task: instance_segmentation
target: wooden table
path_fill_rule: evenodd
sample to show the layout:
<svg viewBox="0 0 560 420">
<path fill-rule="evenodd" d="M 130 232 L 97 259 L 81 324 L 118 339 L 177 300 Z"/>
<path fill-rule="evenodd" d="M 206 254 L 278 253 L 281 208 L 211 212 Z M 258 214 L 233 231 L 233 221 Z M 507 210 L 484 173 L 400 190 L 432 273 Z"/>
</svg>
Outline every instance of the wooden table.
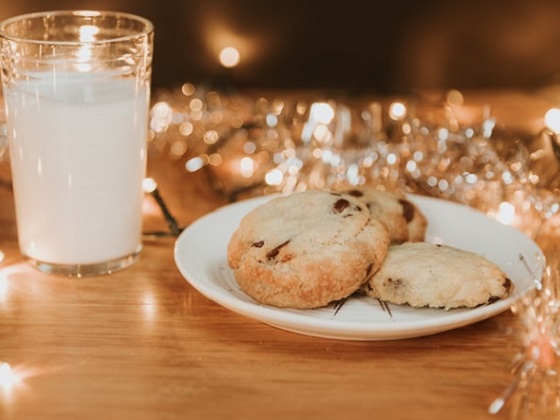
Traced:
<svg viewBox="0 0 560 420">
<path fill-rule="evenodd" d="M 140 258 L 132 267 L 109 276 L 74 279 L 43 274 L 26 265 L 18 252 L 12 194 L 7 188 L 0 188 L 0 250 L 5 254 L 0 266 L 0 361 L 8 363 L 23 379 L 16 385 L 0 387 L 0 418 L 5 419 L 304 419 L 461 419 L 508 418 L 509 405 L 496 416 L 488 415 L 488 406 L 513 378 L 507 368 L 520 347 L 520 320 L 509 311 L 477 324 L 431 336 L 396 341 L 356 342 L 316 338 L 283 331 L 233 313 L 204 297 L 187 283 L 177 270 L 173 257 L 174 238 L 146 243 Z M 179 162 L 151 160 L 149 173 L 159 181 L 160 191 L 179 220 L 186 224 L 227 202 L 208 191 L 203 176 L 185 173 Z M 165 228 L 163 220 L 147 196 L 146 228 Z"/>
</svg>

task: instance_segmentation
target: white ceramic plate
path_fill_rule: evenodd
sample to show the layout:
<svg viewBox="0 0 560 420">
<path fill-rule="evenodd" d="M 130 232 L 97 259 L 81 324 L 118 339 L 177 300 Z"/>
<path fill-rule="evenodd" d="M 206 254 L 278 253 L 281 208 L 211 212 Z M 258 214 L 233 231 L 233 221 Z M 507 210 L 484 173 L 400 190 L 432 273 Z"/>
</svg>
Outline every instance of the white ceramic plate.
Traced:
<svg viewBox="0 0 560 420">
<path fill-rule="evenodd" d="M 535 280 L 540 280 L 543 267 L 543 259 L 541 251 L 533 241 L 516 229 L 505 226 L 466 206 L 442 200 L 412 195 L 409 199 L 419 206 L 428 219 L 427 241 L 441 243 L 472 251 L 484 256 L 498 265 L 515 284 L 515 294 L 507 299 L 473 309 L 456 309 L 447 311 L 427 308 L 414 308 L 404 305 L 388 305 L 384 308 L 377 300 L 365 297 L 348 299 L 337 313 L 334 306 L 310 310 L 281 309 L 259 304 L 240 290 L 227 263 L 227 245 L 232 234 L 243 216 L 256 206 L 270 199 L 270 196 L 247 200 L 223 207 L 197 220 L 184 231 L 177 240 L 174 251 L 176 263 L 181 273 L 190 284 L 205 296 L 230 310 L 278 328 L 307 335 L 346 340 L 384 340 L 410 338 L 437 333 L 467 325 L 493 316 L 508 309 L 515 300 L 535 286 Z"/>
</svg>

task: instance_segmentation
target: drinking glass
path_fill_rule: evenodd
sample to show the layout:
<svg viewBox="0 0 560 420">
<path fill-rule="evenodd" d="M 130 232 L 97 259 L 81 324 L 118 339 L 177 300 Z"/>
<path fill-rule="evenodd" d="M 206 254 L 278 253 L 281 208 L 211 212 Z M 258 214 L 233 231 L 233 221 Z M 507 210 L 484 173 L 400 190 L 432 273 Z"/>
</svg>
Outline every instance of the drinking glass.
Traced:
<svg viewBox="0 0 560 420">
<path fill-rule="evenodd" d="M 116 12 L 80 11 L 52 11 L 17 16 L 0 23 L 0 57 L 19 245 L 22 254 L 29 263 L 45 272 L 73 276 L 106 274 L 128 266 L 135 261 L 141 249 L 143 181 L 146 173 L 148 116 L 153 45 L 153 24 L 142 17 Z"/>
</svg>

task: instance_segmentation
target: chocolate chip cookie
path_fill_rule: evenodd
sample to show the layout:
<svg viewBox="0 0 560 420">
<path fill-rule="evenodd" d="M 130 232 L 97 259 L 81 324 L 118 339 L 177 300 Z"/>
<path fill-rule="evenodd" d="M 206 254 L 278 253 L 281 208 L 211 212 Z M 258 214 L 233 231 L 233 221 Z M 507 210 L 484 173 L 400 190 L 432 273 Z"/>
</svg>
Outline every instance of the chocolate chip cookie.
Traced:
<svg viewBox="0 0 560 420">
<path fill-rule="evenodd" d="M 342 192 L 356 197 L 365 202 L 373 217 L 376 218 L 385 224 L 390 235 L 391 243 L 396 244 L 410 241 L 412 242 L 423 241 L 427 227 L 427 220 L 418 207 L 404 196 L 391 192 L 378 190 L 371 186 L 359 186 Z"/>
<path fill-rule="evenodd" d="M 513 284 L 497 266 L 482 256 L 471 252 L 444 245 L 438 245 L 425 242 L 410 242 L 390 246 L 386 258 L 378 272 L 373 276 L 365 287 L 368 295 L 390 303 L 407 304 L 413 307 L 428 307 L 449 309 L 459 307 L 474 307 L 507 297 L 512 292 Z"/>
<path fill-rule="evenodd" d="M 278 307 L 299 308 L 317 308 L 348 296 L 361 287 L 379 268 L 386 255 L 389 243 L 389 236 L 384 224 L 372 219 L 367 207 L 360 199 L 344 194 L 309 190 L 275 198 L 255 208 L 242 219 L 239 226 L 232 236 L 228 245 L 228 263 L 241 290 L 261 303 Z"/>
</svg>

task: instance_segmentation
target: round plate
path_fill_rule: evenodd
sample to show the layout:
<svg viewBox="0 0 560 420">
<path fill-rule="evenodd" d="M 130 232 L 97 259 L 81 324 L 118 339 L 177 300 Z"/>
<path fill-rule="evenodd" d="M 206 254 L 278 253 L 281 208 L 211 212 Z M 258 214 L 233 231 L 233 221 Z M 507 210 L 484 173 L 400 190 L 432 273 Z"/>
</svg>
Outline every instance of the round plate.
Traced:
<svg viewBox="0 0 560 420">
<path fill-rule="evenodd" d="M 323 308 L 301 310 L 276 308 L 260 304 L 240 290 L 227 263 L 227 246 L 232 234 L 245 214 L 275 196 L 266 196 L 239 202 L 221 208 L 195 221 L 177 239 L 174 252 L 175 261 L 180 272 L 191 285 L 208 298 L 235 312 L 278 328 L 307 335 L 346 340 L 384 340 L 410 338 L 437 333 L 474 323 L 490 317 L 509 309 L 513 302 L 534 287 L 541 278 L 544 265 L 544 260 L 541 250 L 532 240 L 516 229 L 501 224 L 478 211 L 463 205 L 443 200 L 414 195 L 409 195 L 409 199 L 416 204 L 429 220 L 425 241 L 445 244 L 474 252 L 485 257 L 499 266 L 515 284 L 515 293 L 507 299 L 472 309 L 463 308 L 447 310 L 424 308 L 413 308 L 406 305 L 387 304 L 368 297 L 351 297 L 340 307 L 332 305 Z"/>
</svg>

